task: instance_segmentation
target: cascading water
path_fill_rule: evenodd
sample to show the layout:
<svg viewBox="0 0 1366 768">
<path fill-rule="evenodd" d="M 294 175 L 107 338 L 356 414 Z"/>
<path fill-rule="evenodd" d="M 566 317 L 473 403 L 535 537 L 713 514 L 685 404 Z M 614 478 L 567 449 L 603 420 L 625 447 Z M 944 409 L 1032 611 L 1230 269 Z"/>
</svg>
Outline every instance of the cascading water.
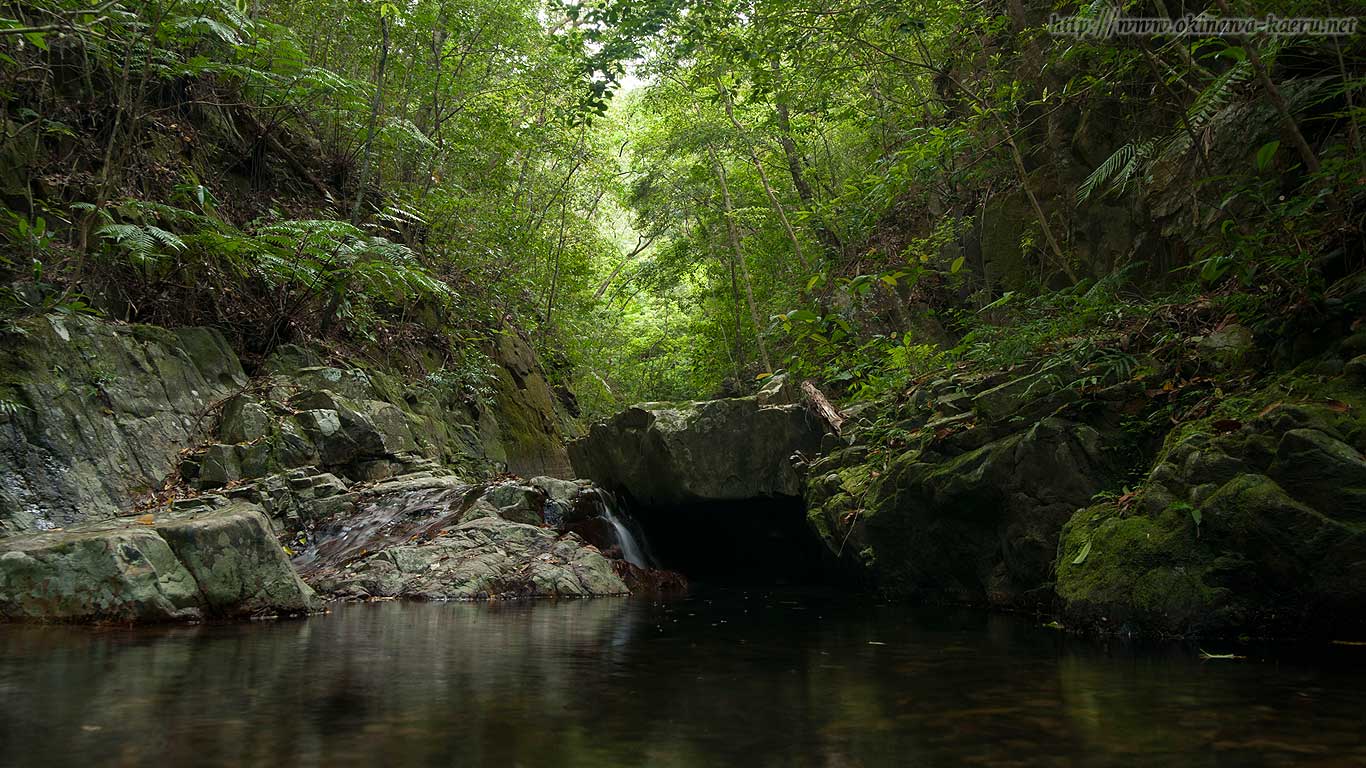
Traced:
<svg viewBox="0 0 1366 768">
<path fill-rule="evenodd" d="M 633 565 L 643 568 L 654 568 L 653 559 L 641 538 L 636 536 L 617 512 L 615 499 L 609 493 L 598 491 L 603 517 L 613 530 L 624 559 Z"/>
</svg>

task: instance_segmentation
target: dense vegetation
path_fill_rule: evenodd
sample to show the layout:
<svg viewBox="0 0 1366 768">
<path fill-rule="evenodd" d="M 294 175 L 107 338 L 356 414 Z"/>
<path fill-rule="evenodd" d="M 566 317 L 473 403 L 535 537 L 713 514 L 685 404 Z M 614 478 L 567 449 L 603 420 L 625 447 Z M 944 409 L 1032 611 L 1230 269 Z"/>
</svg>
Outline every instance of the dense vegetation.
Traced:
<svg viewBox="0 0 1366 768">
<path fill-rule="evenodd" d="M 1140 350 L 1182 355 L 1181 339 L 1236 320 L 1273 339 L 1304 318 L 1331 312 L 1335 287 L 1363 267 L 1362 37 L 1078 39 L 1047 34 L 1047 14 L 1102 15 L 1108 3 L 775 0 L 771 2 L 436 0 L 396 3 L 188 0 L 39 1 L 7 4 L 0 14 L 0 89 L 5 99 L 0 167 L 4 212 L 0 312 L 83 311 L 160 324 L 208 323 L 223 326 L 249 355 L 303 338 L 478 391 L 489 338 L 514 326 L 532 337 L 544 363 L 596 415 L 631 401 L 741 392 L 780 368 L 815 377 L 844 397 L 875 397 L 949 366 L 1034 365 L 1041 375 L 1075 374 L 1078 386 L 1134 371 Z M 1333 16 L 1342 10 L 1329 1 L 1215 2 L 1203 10 L 1222 15 Z M 1156 0 L 1124 4 L 1129 15 L 1182 15 Z"/>
</svg>

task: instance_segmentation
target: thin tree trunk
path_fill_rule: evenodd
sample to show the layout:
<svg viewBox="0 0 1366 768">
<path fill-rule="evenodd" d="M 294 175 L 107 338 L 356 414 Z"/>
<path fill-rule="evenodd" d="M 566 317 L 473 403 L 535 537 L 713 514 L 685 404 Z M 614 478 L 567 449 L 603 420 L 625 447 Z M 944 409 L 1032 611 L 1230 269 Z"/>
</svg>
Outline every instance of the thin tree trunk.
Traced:
<svg viewBox="0 0 1366 768">
<path fill-rule="evenodd" d="M 728 90 L 717 79 L 717 86 L 721 93 L 726 114 L 745 146 L 753 164 L 757 171 L 766 194 L 779 217 L 782 225 L 793 246 L 795 255 L 805 274 L 810 274 L 811 268 L 802 251 L 799 239 L 786 214 L 784 208 L 773 189 L 757 153 L 741 125 L 734 115 L 733 102 Z"/>
<path fill-rule="evenodd" d="M 814 213 L 815 194 L 810 184 L 806 179 L 804 165 L 792 134 L 789 108 L 783 99 L 784 89 L 780 62 L 776 58 L 770 63 L 777 87 L 777 94 L 774 100 L 774 106 L 777 124 L 779 129 L 778 142 L 784 154 L 793 183 L 806 211 Z M 842 242 L 836 233 L 827 226 L 820 218 L 816 217 L 817 237 L 826 248 L 837 253 L 842 251 Z"/>
<path fill-rule="evenodd" d="M 716 253 L 711 237 L 710 227 L 703 228 L 699 220 L 698 227 L 706 245 L 708 256 L 714 258 L 729 270 L 731 298 L 730 302 L 732 311 L 731 326 L 734 332 L 732 348 L 729 352 L 737 382 L 742 381 L 744 377 L 743 373 L 744 361 L 743 355 L 741 322 L 741 299 L 738 286 L 737 273 L 734 260 L 721 258 Z M 720 325 L 724 328 L 724 322 Z"/>
<path fill-rule="evenodd" d="M 759 350 L 761 359 L 767 371 L 772 371 L 773 367 L 762 334 L 762 329 L 749 273 L 740 244 L 739 234 L 733 216 L 734 208 L 724 167 L 720 162 L 713 150 L 708 145 L 707 152 L 716 171 L 723 198 L 723 204 L 728 238 L 733 254 L 734 263 L 739 267 L 750 313 L 755 332 L 756 343 Z"/>
<path fill-rule="evenodd" d="M 373 147 L 379 113 L 381 105 L 385 70 L 389 52 L 389 30 L 387 17 L 381 12 L 380 25 L 382 45 L 375 78 L 375 91 L 372 101 L 361 173 L 351 216 L 352 224 L 358 224 L 366 189 L 370 180 L 373 157 Z"/>
<path fill-rule="evenodd" d="M 1249 62 L 1273 106 L 1281 119 L 1284 130 L 1289 134 L 1296 149 L 1309 172 L 1317 174 L 1320 170 L 1320 162 L 1301 131 L 1290 110 L 1289 106 L 1261 60 L 1260 54 L 1253 40 L 1246 39 L 1243 47 Z M 1215 0 L 1224 16 L 1233 16 L 1226 0 Z"/>
</svg>

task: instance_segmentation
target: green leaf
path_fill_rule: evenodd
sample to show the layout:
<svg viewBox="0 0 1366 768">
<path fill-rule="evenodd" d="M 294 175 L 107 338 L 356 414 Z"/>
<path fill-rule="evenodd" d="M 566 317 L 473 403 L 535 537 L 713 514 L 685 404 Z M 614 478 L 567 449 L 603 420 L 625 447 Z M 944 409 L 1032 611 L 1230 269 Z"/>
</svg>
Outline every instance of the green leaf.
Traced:
<svg viewBox="0 0 1366 768">
<path fill-rule="evenodd" d="M 956 274 L 961 270 L 965 262 L 965 257 L 961 256 L 953 261 L 950 268 L 951 273 Z"/>
<path fill-rule="evenodd" d="M 1072 562 L 1072 564 L 1077 565 L 1081 564 L 1085 561 L 1091 550 L 1092 544 L 1090 540 L 1087 540 L 1081 549 L 1079 553 Z"/>
<path fill-rule="evenodd" d="M 1274 140 L 1265 144 L 1257 150 L 1255 161 L 1255 167 L 1260 172 L 1266 171 L 1270 166 L 1280 145 L 1280 140 Z"/>
<path fill-rule="evenodd" d="M 25 33 L 24 37 L 32 44 L 43 51 L 47 51 L 48 47 L 45 34 L 37 32 Z"/>
</svg>

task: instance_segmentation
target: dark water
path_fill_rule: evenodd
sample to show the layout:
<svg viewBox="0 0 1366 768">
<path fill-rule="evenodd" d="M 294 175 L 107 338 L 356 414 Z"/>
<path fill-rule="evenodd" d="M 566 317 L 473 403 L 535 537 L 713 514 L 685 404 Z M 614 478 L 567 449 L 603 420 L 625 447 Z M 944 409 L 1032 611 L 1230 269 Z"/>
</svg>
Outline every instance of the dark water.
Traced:
<svg viewBox="0 0 1366 768">
<path fill-rule="evenodd" d="M 0 764 L 7 766 L 350 766 L 825 766 L 1090 765 L 1101 766 L 1366 765 L 1366 649 L 1279 650 L 1280 660 L 1200 661 L 1188 647 L 1145 648 L 1080 641 L 1014 617 L 849 603 L 839 597 L 735 592 L 660 604 L 628 599 L 522 604 L 379 604 L 342 606 L 327 616 L 298 621 L 148 630 L 0 627 Z"/>
</svg>

